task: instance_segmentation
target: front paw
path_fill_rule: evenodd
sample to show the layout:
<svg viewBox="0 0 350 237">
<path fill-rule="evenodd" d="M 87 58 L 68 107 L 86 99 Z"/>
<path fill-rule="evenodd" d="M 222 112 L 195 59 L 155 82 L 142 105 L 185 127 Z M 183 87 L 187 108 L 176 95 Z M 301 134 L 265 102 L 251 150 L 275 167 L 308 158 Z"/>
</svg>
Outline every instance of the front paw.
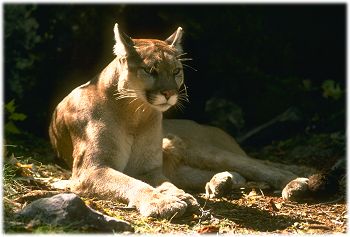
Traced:
<svg viewBox="0 0 350 237">
<path fill-rule="evenodd" d="M 207 183 L 205 187 L 206 195 L 207 198 L 218 198 L 223 196 L 229 193 L 232 189 L 233 188 L 241 186 L 246 183 L 246 180 L 239 174 L 235 172 L 221 172 L 213 176 L 211 180 Z"/>
<path fill-rule="evenodd" d="M 176 197 L 185 202 L 186 202 L 187 205 L 186 214 L 199 214 L 201 213 L 200 208 L 200 206 L 196 199 L 191 195 L 173 185 L 173 184 L 166 182 L 157 188 L 157 190 L 163 194 Z"/>
<path fill-rule="evenodd" d="M 145 199 L 141 200 L 140 204 L 138 208 L 141 214 L 146 217 L 165 218 L 163 219 L 177 218 L 183 215 L 187 208 L 187 204 L 183 201 L 176 197 L 162 194 L 158 192 L 154 192 L 154 193 Z"/>
<path fill-rule="evenodd" d="M 186 214 L 199 214 L 201 213 L 200 206 L 196 199 L 191 194 L 185 193 L 182 189 L 181 191 L 183 192 L 178 192 L 176 195 L 176 197 L 183 201 L 185 201 L 187 205 Z"/>
<path fill-rule="evenodd" d="M 309 179 L 307 178 L 296 178 L 288 183 L 285 187 L 282 192 L 282 198 L 286 200 L 295 201 L 299 201 L 308 195 L 309 191 L 309 186 L 308 188 L 309 183 Z"/>
</svg>

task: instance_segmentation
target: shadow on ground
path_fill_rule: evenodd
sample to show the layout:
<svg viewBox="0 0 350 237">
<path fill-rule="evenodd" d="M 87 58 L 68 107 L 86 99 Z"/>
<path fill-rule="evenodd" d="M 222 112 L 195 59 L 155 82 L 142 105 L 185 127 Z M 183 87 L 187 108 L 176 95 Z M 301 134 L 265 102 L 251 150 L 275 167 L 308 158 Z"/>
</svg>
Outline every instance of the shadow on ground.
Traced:
<svg viewBox="0 0 350 237">
<path fill-rule="evenodd" d="M 302 219 L 276 213 L 269 210 L 263 210 L 259 209 L 253 204 L 251 207 L 239 205 L 233 202 L 238 200 L 223 199 L 207 200 L 198 196 L 197 199 L 203 207 L 205 205 L 204 209 L 208 210 L 209 209 L 213 217 L 222 220 L 226 219 L 235 223 L 241 227 L 249 229 L 260 232 L 271 232 L 285 229 L 293 225 L 294 223 L 303 221 Z"/>
</svg>

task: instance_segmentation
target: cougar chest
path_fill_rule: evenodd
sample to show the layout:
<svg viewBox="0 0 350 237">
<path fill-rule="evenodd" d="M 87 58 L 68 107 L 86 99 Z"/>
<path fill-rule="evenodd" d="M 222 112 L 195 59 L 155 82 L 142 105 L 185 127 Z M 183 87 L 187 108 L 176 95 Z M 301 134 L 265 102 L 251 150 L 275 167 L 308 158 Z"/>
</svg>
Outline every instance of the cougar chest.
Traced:
<svg viewBox="0 0 350 237">
<path fill-rule="evenodd" d="M 128 137 L 131 136 L 132 138 L 132 142 L 130 145 L 130 152 L 127 163 L 125 167 L 124 172 L 132 176 L 137 176 L 147 172 L 148 171 L 162 166 L 162 145 L 161 118 L 154 118 L 148 123 L 142 124 L 142 126 L 135 130 L 134 130 L 132 134 L 128 133 Z"/>
</svg>

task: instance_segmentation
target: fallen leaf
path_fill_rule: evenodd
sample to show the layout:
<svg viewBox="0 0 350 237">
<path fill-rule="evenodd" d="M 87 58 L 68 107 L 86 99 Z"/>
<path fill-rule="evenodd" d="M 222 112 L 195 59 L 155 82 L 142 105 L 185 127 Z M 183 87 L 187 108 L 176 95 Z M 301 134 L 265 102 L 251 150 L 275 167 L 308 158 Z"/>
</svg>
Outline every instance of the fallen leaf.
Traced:
<svg viewBox="0 0 350 237">
<path fill-rule="evenodd" d="M 205 226 L 198 230 L 197 233 L 202 234 L 218 233 L 220 228 L 218 226 L 208 225 L 209 226 Z"/>
<path fill-rule="evenodd" d="M 269 207 L 270 211 L 276 211 L 276 212 L 280 210 L 282 206 L 282 204 L 280 203 L 276 203 L 272 200 L 274 199 L 270 199 L 269 203 Z"/>
<path fill-rule="evenodd" d="M 18 163 L 17 161 L 16 166 L 20 168 L 32 169 L 33 168 L 33 164 L 23 164 L 19 162 Z"/>
</svg>

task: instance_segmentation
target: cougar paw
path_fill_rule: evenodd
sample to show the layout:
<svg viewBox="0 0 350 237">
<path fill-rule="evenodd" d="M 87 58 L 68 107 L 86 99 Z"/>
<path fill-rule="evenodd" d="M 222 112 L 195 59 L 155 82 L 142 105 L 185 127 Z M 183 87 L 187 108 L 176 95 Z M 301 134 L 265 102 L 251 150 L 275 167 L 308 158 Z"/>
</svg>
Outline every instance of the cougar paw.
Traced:
<svg viewBox="0 0 350 237">
<path fill-rule="evenodd" d="M 151 199 L 142 201 L 139 207 L 139 212 L 140 210 L 141 215 L 148 217 L 162 218 L 167 219 L 180 217 L 181 216 L 185 213 L 187 206 L 186 202 L 183 201 L 176 197 L 168 195 L 164 195 L 159 193 L 155 193 L 157 194 L 152 195 Z"/>
<path fill-rule="evenodd" d="M 186 214 L 199 214 L 201 213 L 200 208 L 200 206 L 196 199 L 190 194 L 184 192 L 184 193 L 176 195 L 176 197 L 185 202 L 186 202 L 187 206 L 188 206 L 186 210 Z"/>
<path fill-rule="evenodd" d="M 309 186 L 308 188 L 309 183 L 309 179 L 307 178 L 296 178 L 288 183 L 282 191 L 282 198 L 286 200 L 294 201 L 298 201 L 308 195 L 309 191 Z"/>
<path fill-rule="evenodd" d="M 187 204 L 186 214 L 192 214 L 192 213 L 196 214 L 200 214 L 200 206 L 196 199 L 190 194 L 187 193 L 181 189 L 179 189 L 175 186 L 169 183 L 165 183 L 156 189 L 162 193 L 163 194 L 167 194 L 165 195 L 173 196 L 183 201 Z"/>
<path fill-rule="evenodd" d="M 211 180 L 207 183 L 205 187 L 206 195 L 207 198 L 215 198 L 221 197 L 229 193 L 232 189 L 233 188 L 244 184 L 246 181 L 241 175 L 235 172 L 222 172 L 213 176 Z"/>
</svg>

